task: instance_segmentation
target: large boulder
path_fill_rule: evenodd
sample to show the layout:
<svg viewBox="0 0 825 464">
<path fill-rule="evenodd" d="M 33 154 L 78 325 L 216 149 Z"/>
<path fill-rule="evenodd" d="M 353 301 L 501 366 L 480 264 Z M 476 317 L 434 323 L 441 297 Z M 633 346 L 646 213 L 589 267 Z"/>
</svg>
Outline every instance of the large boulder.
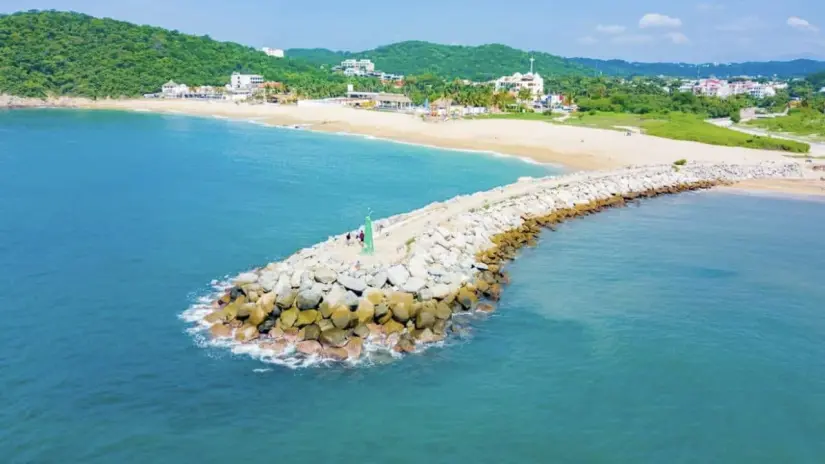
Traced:
<svg viewBox="0 0 825 464">
<path fill-rule="evenodd" d="M 389 295 L 388 301 L 391 309 L 395 305 L 399 303 L 404 303 L 411 307 L 414 302 L 414 295 L 410 293 L 400 292 L 394 292 Z"/>
<path fill-rule="evenodd" d="M 300 353 L 307 355 L 315 355 L 321 353 L 323 350 L 323 348 L 319 342 L 314 340 L 305 340 L 300 342 L 296 346 L 296 350 Z"/>
<path fill-rule="evenodd" d="M 347 291 L 343 286 L 335 284 L 330 289 L 324 297 L 324 301 L 327 302 L 330 307 L 334 307 L 344 303 L 346 297 Z"/>
<path fill-rule="evenodd" d="M 404 325 L 392 319 L 391 319 L 383 324 L 383 333 L 388 335 L 394 333 L 400 333 L 405 329 Z"/>
<path fill-rule="evenodd" d="M 416 328 L 421 329 L 434 327 L 433 326 L 436 320 L 435 312 L 427 308 L 422 308 L 416 317 Z"/>
<path fill-rule="evenodd" d="M 411 277 L 408 271 L 405 266 L 400 264 L 392 267 L 387 271 L 388 280 L 393 286 L 400 287 Z"/>
<path fill-rule="evenodd" d="M 251 313 L 257 306 L 252 303 L 245 303 L 240 306 L 235 317 L 240 320 L 245 320 L 249 318 Z"/>
<path fill-rule="evenodd" d="M 374 306 L 374 319 L 378 319 L 382 317 L 389 312 L 388 304 L 384 303 L 380 303 Z"/>
<path fill-rule="evenodd" d="M 224 309 L 219 309 L 212 312 L 203 318 L 206 322 L 213 323 L 221 322 L 230 320 L 229 315 L 226 310 L 226 308 L 222 308 Z"/>
<path fill-rule="evenodd" d="M 479 303 L 476 309 L 481 312 L 489 313 L 495 311 L 495 307 L 494 306 L 490 304 L 485 302 L 485 303 Z"/>
<path fill-rule="evenodd" d="M 249 324 L 245 324 L 235 332 L 235 340 L 242 342 L 248 342 L 257 338 L 258 338 L 259 334 L 257 327 Z"/>
<path fill-rule="evenodd" d="M 310 290 L 306 290 L 299 292 L 296 299 L 296 303 L 297 307 L 301 310 L 316 309 L 321 301 L 322 296 L 320 292 L 313 289 Z"/>
<path fill-rule="evenodd" d="M 365 293 L 365 297 L 374 305 L 376 305 L 382 302 L 384 298 L 384 294 L 381 290 L 373 289 L 367 289 Z"/>
<path fill-rule="evenodd" d="M 358 336 L 363 338 L 367 338 L 370 334 L 370 330 L 366 324 L 359 324 L 353 329 L 353 333 Z"/>
<path fill-rule="evenodd" d="M 261 333 L 267 333 L 271 330 L 273 329 L 276 324 L 276 320 L 275 318 L 271 316 L 266 318 L 262 323 L 258 325 L 258 331 Z"/>
<path fill-rule="evenodd" d="M 307 310 L 299 312 L 295 325 L 299 327 L 303 327 L 314 323 L 319 319 L 320 313 L 316 310 Z"/>
<path fill-rule="evenodd" d="M 259 299 L 257 303 L 264 311 L 264 312 L 268 314 L 272 312 L 275 306 L 276 300 L 277 295 L 273 292 L 269 292 L 263 294 Z"/>
<path fill-rule="evenodd" d="M 333 347 L 329 346 L 324 348 L 323 353 L 324 356 L 333 360 L 340 361 L 345 361 L 349 355 L 348 351 L 344 348 L 340 347 Z"/>
<path fill-rule="evenodd" d="M 280 325 L 285 328 L 289 328 L 294 326 L 298 318 L 299 312 L 296 308 L 291 308 L 284 311 L 280 314 Z"/>
<path fill-rule="evenodd" d="M 278 273 L 267 271 L 260 274 L 258 282 L 264 291 L 268 292 L 272 292 L 278 280 Z"/>
<path fill-rule="evenodd" d="M 417 332 L 416 335 L 417 340 L 422 343 L 431 343 L 436 340 L 436 338 L 433 332 L 430 328 L 425 328 Z"/>
<path fill-rule="evenodd" d="M 359 323 L 364 324 L 373 320 L 375 313 L 374 306 L 372 302 L 366 299 L 362 299 L 359 303 L 356 313 Z"/>
<path fill-rule="evenodd" d="M 412 293 L 416 293 L 426 286 L 426 281 L 423 277 L 415 276 L 408 279 L 401 287 L 405 292 Z"/>
<path fill-rule="evenodd" d="M 303 327 L 302 331 L 304 332 L 303 336 L 304 340 L 318 340 L 320 336 L 321 332 L 319 325 L 315 324 L 311 324 Z"/>
<path fill-rule="evenodd" d="M 320 267 L 315 270 L 314 274 L 315 280 L 322 283 L 327 284 L 334 282 L 338 277 L 337 273 L 333 270 L 326 267 Z"/>
<path fill-rule="evenodd" d="M 289 276 L 283 273 L 279 278 L 273 290 L 277 295 L 282 295 L 293 290 L 291 285 Z"/>
<path fill-rule="evenodd" d="M 351 320 L 351 312 L 348 307 L 339 306 L 332 312 L 331 319 L 334 326 L 340 329 L 346 328 L 349 324 Z"/>
<path fill-rule="evenodd" d="M 248 323 L 256 326 L 260 325 L 265 320 L 267 315 L 262 308 L 258 306 L 254 306 L 249 312 L 249 316 L 247 320 Z"/>
<path fill-rule="evenodd" d="M 439 319 L 443 320 L 447 320 L 451 318 L 452 314 L 452 310 L 450 308 L 447 304 L 443 302 L 439 302 L 436 306 L 435 311 L 435 316 Z"/>
<path fill-rule="evenodd" d="M 363 340 L 361 337 L 353 336 L 347 343 L 344 348 L 347 352 L 350 359 L 358 359 L 361 357 L 363 346 Z"/>
<path fill-rule="evenodd" d="M 210 328 L 210 333 L 213 338 L 227 338 L 231 336 L 232 330 L 231 328 L 221 323 L 215 323 Z"/>
<path fill-rule="evenodd" d="M 357 295 L 352 291 L 348 291 L 344 298 L 344 305 L 352 309 L 356 309 L 359 303 L 359 299 Z"/>
<path fill-rule="evenodd" d="M 343 287 L 359 294 L 363 292 L 367 288 L 367 284 L 364 279 L 360 278 L 356 278 L 348 275 L 342 274 L 338 274 L 337 280 Z"/>
<path fill-rule="evenodd" d="M 477 296 L 475 292 L 470 290 L 466 287 L 463 287 L 459 292 L 457 296 L 457 301 L 467 310 L 471 309 L 477 301 Z"/>
<path fill-rule="evenodd" d="M 331 320 L 329 319 L 321 319 L 321 320 L 317 322 L 317 324 L 321 330 L 322 332 L 328 330 L 335 328 L 335 327 Z"/>
<path fill-rule="evenodd" d="M 415 351 L 415 340 L 410 336 L 404 336 L 409 334 L 403 334 L 394 348 L 396 351 L 406 353 L 411 353 Z"/>
<path fill-rule="evenodd" d="M 385 271 L 379 271 L 370 279 L 369 284 L 370 286 L 375 288 L 380 289 L 385 285 L 388 279 L 388 273 Z"/>
<path fill-rule="evenodd" d="M 297 292 L 296 292 L 290 288 L 282 293 L 276 295 L 276 303 L 279 308 L 284 309 L 291 307 L 293 305 L 296 298 Z"/>
<path fill-rule="evenodd" d="M 258 281 L 258 275 L 253 272 L 248 272 L 237 275 L 233 280 L 236 285 L 241 285 L 245 284 L 254 283 Z"/>
<path fill-rule="evenodd" d="M 410 318 L 410 312 L 413 306 L 406 303 L 397 303 L 392 306 L 392 314 L 394 319 L 402 323 L 407 322 Z"/>
<path fill-rule="evenodd" d="M 349 334 L 345 330 L 338 328 L 333 328 L 333 329 L 322 331 L 320 335 L 320 339 L 325 345 L 335 347 L 344 347 L 349 339 Z"/>
</svg>

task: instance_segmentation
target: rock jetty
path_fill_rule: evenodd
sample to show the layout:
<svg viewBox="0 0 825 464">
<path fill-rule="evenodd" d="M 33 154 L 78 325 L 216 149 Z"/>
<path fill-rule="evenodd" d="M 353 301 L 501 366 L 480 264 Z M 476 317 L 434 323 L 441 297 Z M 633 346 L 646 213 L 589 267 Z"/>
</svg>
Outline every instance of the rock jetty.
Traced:
<svg viewBox="0 0 825 464">
<path fill-rule="evenodd" d="M 538 179 L 527 178 L 510 185 L 433 204 L 412 212 L 375 221 L 375 254 L 363 255 L 357 242 L 347 243 L 346 233 L 299 251 L 286 259 L 236 276 L 202 314 L 201 324 L 214 338 L 254 345 L 272 357 L 312 357 L 334 361 L 358 360 L 368 349 L 407 353 L 443 339 L 460 330 L 452 324 L 455 314 L 471 312 L 491 313 L 510 279 L 503 266 L 523 247 L 536 245 L 540 232 L 570 219 L 655 196 L 695 190 L 752 178 L 795 178 L 803 176 L 799 164 L 764 163 L 755 165 L 703 165 L 634 167 L 602 173 L 583 173 Z"/>
</svg>

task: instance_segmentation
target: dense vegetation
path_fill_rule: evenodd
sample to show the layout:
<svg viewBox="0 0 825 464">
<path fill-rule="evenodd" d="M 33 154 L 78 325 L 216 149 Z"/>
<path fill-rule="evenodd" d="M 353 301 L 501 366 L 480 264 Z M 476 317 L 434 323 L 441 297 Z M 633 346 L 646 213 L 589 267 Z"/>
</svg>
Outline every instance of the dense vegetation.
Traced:
<svg viewBox="0 0 825 464">
<path fill-rule="evenodd" d="M 727 64 L 647 63 L 630 62 L 619 60 L 603 60 L 584 58 L 565 58 L 543 52 L 525 51 L 498 44 L 475 46 L 451 46 L 419 41 L 409 41 L 384 46 L 371 50 L 359 52 L 332 51 L 327 49 L 287 49 L 288 56 L 304 59 L 316 64 L 330 67 L 350 58 L 370 58 L 381 71 L 409 75 L 431 74 L 450 79 L 456 78 L 482 81 L 529 70 L 529 57 L 535 57 L 535 70 L 543 75 L 556 74 L 569 75 L 656 76 L 660 75 L 689 78 L 714 76 L 721 77 L 748 75 L 799 77 L 818 71 L 825 71 L 825 62 L 808 60 L 733 63 Z"/>
<path fill-rule="evenodd" d="M 49 11 L 21 13 L 0 17 L 0 92 L 24 96 L 44 96 L 54 94 L 96 97 L 109 96 L 133 96 L 158 91 L 163 83 L 171 79 L 191 85 L 225 84 L 233 71 L 260 73 L 268 80 L 281 81 L 305 94 L 315 96 L 339 95 L 345 91 L 346 81 L 342 76 L 335 76 L 301 60 L 271 58 L 254 49 L 233 43 L 215 41 L 206 36 L 200 37 L 154 27 L 136 25 L 109 19 L 100 19 L 81 14 Z"/>
<path fill-rule="evenodd" d="M 530 56 L 535 58 L 534 69 L 541 74 L 585 74 L 592 73 L 592 69 L 563 58 L 543 52 L 529 52 L 498 44 L 475 46 L 451 46 L 419 41 L 408 41 L 376 48 L 372 50 L 354 53 L 348 52 L 335 52 L 324 49 L 291 49 L 286 52 L 289 56 L 304 59 L 316 64 L 330 66 L 339 64 L 344 59 L 357 58 L 367 58 L 372 60 L 380 71 L 408 75 L 417 75 L 430 74 L 449 79 L 459 78 L 480 81 L 486 81 L 516 72 L 528 72 L 530 67 Z"/>
</svg>

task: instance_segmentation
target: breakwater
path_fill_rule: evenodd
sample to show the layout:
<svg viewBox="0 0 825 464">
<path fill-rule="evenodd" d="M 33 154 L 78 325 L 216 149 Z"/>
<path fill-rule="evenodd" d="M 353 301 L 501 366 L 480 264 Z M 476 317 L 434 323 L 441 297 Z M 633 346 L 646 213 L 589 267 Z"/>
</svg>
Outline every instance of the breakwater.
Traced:
<svg viewBox="0 0 825 464">
<path fill-rule="evenodd" d="M 707 188 L 744 179 L 776 177 L 794 178 L 802 175 L 797 163 L 767 163 L 755 165 L 725 165 L 649 166 L 598 173 L 583 173 L 540 179 L 523 179 L 510 185 L 433 204 L 415 211 L 375 221 L 375 253 L 365 256 L 356 240 L 347 240 L 347 232 L 296 253 L 285 259 L 239 275 L 220 287 L 214 299 L 194 307 L 186 315 L 215 340 L 255 352 L 274 361 L 300 359 L 342 361 L 355 361 L 377 351 L 397 354 L 416 351 L 458 332 L 454 315 L 492 312 L 509 279 L 504 266 L 523 247 L 535 244 L 541 230 L 570 219 L 645 198 Z"/>
</svg>

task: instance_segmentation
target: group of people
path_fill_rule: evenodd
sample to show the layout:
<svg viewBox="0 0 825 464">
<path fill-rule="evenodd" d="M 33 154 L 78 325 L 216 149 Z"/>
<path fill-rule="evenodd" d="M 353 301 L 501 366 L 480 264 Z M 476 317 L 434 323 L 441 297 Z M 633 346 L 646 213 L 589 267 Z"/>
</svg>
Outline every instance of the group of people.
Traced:
<svg viewBox="0 0 825 464">
<path fill-rule="evenodd" d="M 348 232 L 346 236 L 346 241 L 347 245 L 349 245 L 353 239 L 353 235 L 355 235 L 354 239 L 357 239 L 360 244 L 363 245 L 365 236 L 363 229 L 362 229 L 356 234 L 351 233 L 353 232 Z"/>
</svg>

